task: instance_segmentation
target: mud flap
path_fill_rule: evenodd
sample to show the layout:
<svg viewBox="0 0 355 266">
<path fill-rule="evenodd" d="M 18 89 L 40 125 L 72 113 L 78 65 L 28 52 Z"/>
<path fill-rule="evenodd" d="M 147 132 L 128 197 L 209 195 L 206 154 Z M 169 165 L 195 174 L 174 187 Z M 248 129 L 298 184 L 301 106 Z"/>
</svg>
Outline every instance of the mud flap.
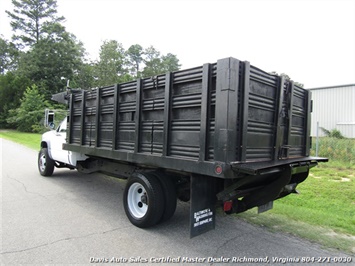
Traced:
<svg viewBox="0 0 355 266">
<path fill-rule="evenodd" d="M 191 178 L 190 203 L 190 238 L 197 236 L 213 229 L 215 229 L 215 212 L 216 198 L 215 179 L 211 177 L 199 175 L 192 175 Z"/>
<path fill-rule="evenodd" d="M 273 207 L 273 201 L 271 201 L 263 205 L 259 206 L 258 207 L 258 214 L 265 212 L 272 209 Z"/>
</svg>

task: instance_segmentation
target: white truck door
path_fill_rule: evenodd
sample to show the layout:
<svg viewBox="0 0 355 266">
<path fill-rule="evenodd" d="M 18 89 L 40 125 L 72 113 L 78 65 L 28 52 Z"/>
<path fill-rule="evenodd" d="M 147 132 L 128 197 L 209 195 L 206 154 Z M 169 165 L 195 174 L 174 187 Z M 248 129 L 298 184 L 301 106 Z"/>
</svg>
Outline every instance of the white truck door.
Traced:
<svg viewBox="0 0 355 266">
<path fill-rule="evenodd" d="M 67 119 L 64 119 L 58 127 L 56 131 L 55 132 L 55 137 L 51 142 L 51 152 L 52 158 L 56 161 L 61 162 L 67 164 L 69 164 L 69 153 L 67 150 L 63 150 L 62 146 L 66 141 L 67 121 Z"/>
</svg>

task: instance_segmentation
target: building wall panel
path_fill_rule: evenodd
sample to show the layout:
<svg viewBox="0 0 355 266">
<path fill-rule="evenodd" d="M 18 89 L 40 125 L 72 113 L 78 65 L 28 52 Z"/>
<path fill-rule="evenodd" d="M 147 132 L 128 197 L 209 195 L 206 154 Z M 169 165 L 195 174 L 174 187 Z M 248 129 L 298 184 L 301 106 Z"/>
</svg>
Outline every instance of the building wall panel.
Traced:
<svg viewBox="0 0 355 266">
<path fill-rule="evenodd" d="M 348 85 L 329 87 L 309 89 L 312 93 L 313 107 L 312 117 L 311 134 L 312 136 L 316 136 L 317 126 L 317 122 L 319 122 L 319 127 L 322 127 L 328 130 L 337 129 L 346 137 L 351 138 L 355 138 L 355 84 Z M 319 136 L 324 136 L 323 132 L 320 128 L 319 132 Z"/>
</svg>

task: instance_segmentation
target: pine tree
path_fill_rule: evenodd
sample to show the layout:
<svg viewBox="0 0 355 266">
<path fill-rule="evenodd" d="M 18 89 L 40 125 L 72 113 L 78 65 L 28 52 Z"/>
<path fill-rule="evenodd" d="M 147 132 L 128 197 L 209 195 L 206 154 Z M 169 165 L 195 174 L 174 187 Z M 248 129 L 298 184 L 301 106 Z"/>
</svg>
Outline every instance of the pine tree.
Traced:
<svg viewBox="0 0 355 266">
<path fill-rule="evenodd" d="M 12 0 L 12 4 L 15 6 L 13 12 L 7 11 L 6 12 L 11 19 L 11 25 L 12 29 L 15 33 L 13 36 L 13 41 L 17 43 L 20 47 L 31 47 L 35 44 L 39 42 L 41 38 L 49 32 L 53 24 L 63 22 L 65 18 L 61 16 L 57 16 L 57 0 Z"/>
</svg>

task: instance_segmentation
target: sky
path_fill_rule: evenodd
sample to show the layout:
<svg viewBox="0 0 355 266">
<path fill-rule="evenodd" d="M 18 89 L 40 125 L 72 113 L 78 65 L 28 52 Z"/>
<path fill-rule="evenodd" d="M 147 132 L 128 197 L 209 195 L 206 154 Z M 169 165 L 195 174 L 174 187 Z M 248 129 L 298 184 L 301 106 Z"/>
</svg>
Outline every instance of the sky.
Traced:
<svg viewBox="0 0 355 266">
<path fill-rule="evenodd" d="M 234 57 L 242 61 L 248 61 L 253 65 L 267 72 L 287 73 L 293 80 L 304 84 L 305 88 L 311 88 L 351 84 L 355 84 L 355 0 L 232 0 L 124 0 L 57 0 L 58 8 L 58 15 L 64 16 L 66 29 L 82 41 L 91 60 L 97 59 L 100 47 L 105 40 L 117 40 L 127 49 L 130 45 L 139 44 L 146 48 L 152 45 L 163 54 L 171 53 L 176 55 L 183 69 L 199 66 L 205 63 L 213 63 L 222 58 Z M 14 10 L 10 0 L 0 0 L 0 34 L 9 40 L 12 35 L 9 19 L 4 10 Z"/>
</svg>

